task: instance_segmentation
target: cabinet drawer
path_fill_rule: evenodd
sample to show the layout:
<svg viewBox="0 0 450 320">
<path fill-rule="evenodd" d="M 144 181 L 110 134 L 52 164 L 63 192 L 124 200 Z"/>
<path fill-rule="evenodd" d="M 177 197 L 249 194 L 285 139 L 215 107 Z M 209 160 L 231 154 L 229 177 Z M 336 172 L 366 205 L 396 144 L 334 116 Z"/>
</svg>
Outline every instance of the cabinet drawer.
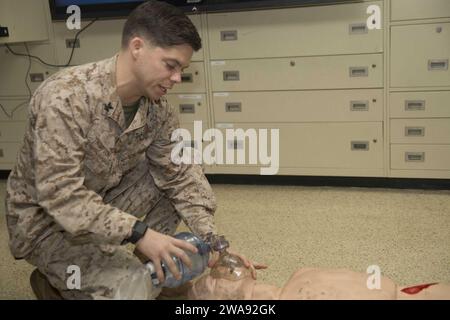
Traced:
<svg viewBox="0 0 450 320">
<path fill-rule="evenodd" d="M 126 19 L 115 19 L 113 20 L 99 20 L 92 24 L 86 32 L 82 33 L 79 39 L 79 47 L 76 47 L 71 61 L 71 65 L 79 65 L 105 59 L 111 57 L 120 50 L 122 30 Z M 55 40 L 55 47 L 59 64 L 66 64 L 69 59 L 72 49 L 70 41 L 74 39 L 76 34 L 79 30 L 69 30 L 66 25 L 66 22 L 55 22 L 53 25 Z M 82 28 L 90 22 L 86 21 L 81 24 Z"/>
<path fill-rule="evenodd" d="M 194 62 L 182 73 L 182 82 L 179 84 L 175 84 L 172 90 L 170 90 L 170 93 L 206 93 L 205 76 L 204 67 L 203 62 Z"/>
<path fill-rule="evenodd" d="M 6 164 L 11 165 L 11 169 L 16 162 L 16 158 L 18 153 L 21 146 L 21 143 L 17 142 L 0 142 L 0 164 Z"/>
<path fill-rule="evenodd" d="M 396 144 L 391 146 L 391 169 L 406 169 L 429 170 L 450 170 L 450 145 L 408 145 Z"/>
<path fill-rule="evenodd" d="M 405 144 L 409 143 L 416 144 L 422 143 L 427 144 L 450 144 L 450 118 L 446 119 L 395 119 L 391 120 L 391 130 L 390 135 L 391 139 L 391 143 L 401 143 Z"/>
<path fill-rule="evenodd" d="M 414 87 L 437 86 L 450 86 L 450 72 L 449 68 L 450 50 L 450 23 L 441 23 L 437 24 L 416 25 L 402 26 L 392 26 L 391 31 L 391 83 L 393 87 Z"/>
<path fill-rule="evenodd" d="M 247 60 L 238 60 L 216 61 L 211 62 L 211 74 L 213 91 L 236 91 L 281 90 L 349 88 L 370 88 L 383 87 L 383 67 L 381 54 L 372 54 L 370 55 L 338 56 L 320 57 L 286 58 Z"/>
<path fill-rule="evenodd" d="M 253 128 L 257 133 L 261 129 L 267 129 L 267 141 L 271 141 L 271 129 L 279 129 L 279 167 L 326 168 L 356 168 L 370 169 L 383 167 L 383 156 L 382 123 L 307 123 L 285 124 L 262 123 L 254 124 L 242 124 L 234 125 L 234 130 L 241 127 L 244 131 Z M 249 162 L 248 150 L 251 149 L 249 139 L 245 139 L 245 144 L 243 138 L 234 138 L 230 135 L 223 144 L 224 156 L 229 152 L 235 152 L 235 161 L 237 151 L 242 150 L 246 153 L 245 160 Z M 269 143 L 266 154 L 273 157 L 274 151 L 273 144 Z M 261 148 L 253 141 L 255 150 L 259 152 Z M 221 129 L 225 138 L 227 129 Z M 257 144 L 261 137 L 259 133 Z"/>
<path fill-rule="evenodd" d="M 179 119 L 181 123 L 192 122 L 196 120 L 200 120 L 207 123 L 207 111 L 206 94 L 188 94 L 182 95 L 172 94 L 168 94 L 166 97 L 168 101 L 175 109 L 178 115 Z"/>
<path fill-rule="evenodd" d="M 450 91 L 443 91 L 439 92 L 398 92 L 390 94 L 390 118 L 429 118 L 450 117 Z"/>
<path fill-rule="evenodd" d="M 25 133 L 26 127 L 27 122 L 23 121 L 19 122 L 15 122 L 11 121 L 9 122 L 0 122 L 0 142 L 21 142 L 23 139 Z"/>
<path fill-rule="evenodd" d="M 450 1 L 446 0 L 391 0 L 391 20 L 401 20 L 424 19 L 435 18 L 450 17 Z"/>
<path fill-rule="evenodd" d="M 367 7 L 372 4 L 380 6 L 382 12 L 383 3 L 380 1 L 375 2 L 329 6 L 250 11 L 226 13 L 207 14 L 211 59 L 222 59 L 257 58 L 322 55 L 376 53 L 383 51 L 383 37 L 382 30 L 367 30 Z"/>
<path fill-rule="evenodd" d="M 111 57 L 117 53 L 120 48 L 121 42 L 122 30 L 126 20 L 124 19 L 115 19 L 111 20 L 99 20 L 89 27 L 89 31 L 82 34 L 79 39 L 79 47 L 75 49 L 71 64 L 78 65 L 105 59 Z M 67 46 L 67 40 L 74 39 L 76 34 L 79 30 L 69 30 L 66 25 L 66 22 L 54 22 L 53 26 L 55 38 L 55 46 L 59 63 L 64 64 L 69 60 L 72 48 Z M 201 25 L 199 16 L 189 16 L 197 28 L 201 35 Z M 203 60 L 203 50 L 201 49 L 192 56 L 192 61 L 199 61 Z M 81 27 L 83 27 L 89 22 L 83 22 Z"/>
<path fill-rule="evenodd" d="M 383 107 L 383 89 L 367 89 L 365 90 L 344 90 L 310 91 L 282 91 L 260 92 L 242 92 L 214 93 L 213 98 L 215 122 L 315 122 L 382 121 Z"/>
<path fill-rule="evenodd" d="M 52 74 L 58 71 L 58 68 L 54 68 L 49 66 L 45 66 L 35 59 L 31 59 L 31 67 L 28 75 L 27 73 L 29 62 L 27 57 L 13 55 L 5 48 L 0 49 L 0 96 L 18 96 L 29 97 L 29 92 L 25 82 L 25 77 L 27 74 L 27 82 L 32 92 L 34 92 L 41 83 Z M 56 59 L 54 55 L 54 50 L 52 44 L 33 44 L 29 43 L 28 47 L 30 55 L 34 55 L 39 57 L 46 62 L 52 64 L 56 64 Z M 13 51 L 20 54 L 28 54 L 23 44 L 11 44 L 10 46 Z M 31 82 L 31 74 L 36 81 L 37 82 Z"/>
<path fill-rule="evenodd" d="M 0 121 L 26 121 L 28 118 L 28 106 L 29 108 L 28 98 L 22 98 L 24 99 L 16 98 L 0 98 L 0 103 L 3 108 L 0 108 Z"/>
<path fill-rule="evenodd" d="M 201 16 L 197 14 L 187 14 L 188 18 L 189 18 L 196 28 L 200 36 L 202 38 L 203 28 L 201 20 Z M 199 51 L 193 53 L 193 55 L 191 61 L 203 61 L 204 59 L 204 52 L 202 47 Z"/>
</svg>

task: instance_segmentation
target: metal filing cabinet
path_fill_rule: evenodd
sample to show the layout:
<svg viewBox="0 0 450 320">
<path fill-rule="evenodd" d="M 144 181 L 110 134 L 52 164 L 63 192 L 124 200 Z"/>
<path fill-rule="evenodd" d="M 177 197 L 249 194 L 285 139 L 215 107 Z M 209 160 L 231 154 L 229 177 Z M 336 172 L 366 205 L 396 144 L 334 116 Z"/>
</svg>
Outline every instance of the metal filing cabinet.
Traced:
<svg viewBox="0 0 450 320">
<path fill-rule="evenodd" d="M 29 92 L 25 81 L 25 77 L 32 92 L 47 78 L 52 74 L 58 71 L 58 68 L 49 67 L 42 64 L 34 59 L 31 59 L 31 66 L 27 77 L 26 77 L 30 61 L 28 57 L 16 56 L 11 53 L 4 47 L 0 51 L 0 97 L 23 96 L 28 96 Z M 52 64 L 56 63 L 53 47 L 49 44 L 34 44 L 28 43 L 29 53 L 39 57 L 48 63 Z M 22 54 L 27 54 L 26 47 L 22 44 L 9 45 L 13 51 Z"/>
<path fill-rule="evenodd" d="M 215 126 L 220 128 L 245 129 L 279 129 L 280 145 L 280 174 L 383 176 L 383 32 L 379 30 L 368 30 L 366 8 L 373 3 L 383 8 L 383 1 L 326 6 L 211 14 L 207 15 L 211 63 L 210 61 L 212 98 Z M 259 163 L 239 166 L 222 165 L 217 168 L 219 173 L 256 174 L 255 168 L 263 166 Z M 228 141 L 223 147 L 226 153 L 230 149 L 243 147 L 243 141 Z M 248 161 L 248 145 L 246 147 Z"/>
<path fill-rule="evenodd" d="M 216 92 L 213 96 L 214 114 L 216 122 L 245 122 L 249 123 L 266 122 L 327 122 L 340 121 L 345 122 L 372 121 L 381 122 L 383 118 L 383 89 L 356 89 L 355 90 L 303 91 L 247 92 Z"/>
<path fill-rule="evenodd" d="M 174 107 L 177 114 L 181 123 L 192 123 L 197 120 L 207 121 L 207 109 L 206 94 L 168 94 L 166 97 L 170 104 Z"/>
<path fill-rule="evenodd" d="M 450 18 L 450 2 L 443 0 L 391 0 L 391 13 L 392 25 L 390 29 L 391 35 L 390 71 L 391 81 L 389 99 L 390 145 L 390 177 L 439 178 L 450 178 L 450 72 L 448 64 L 450 57 L 450 24 L 447 19 L 440 18 Z M 434 19 L 431 21 L 424 21 L 424 19 Z"/>
<path fill-rule="evenodd" d="M 27 122 L 28 110 L 28 104 L 25 99 L 17 98 L 0 98 L 0 104 L 4 107 L 0 112 L 0 170 L 8 170 L 12 168 L 16 161 L 16 155 L 21 146 Z"/>
<path fill-rule="evenodd" d="M 450 17 L 450 2 L 447 0 L 391 0 L 391 21 L 412 20 L 425 19 Z"/>
<path fill-rule="evenodd" d="M 381 54 L 366 54 L 368 55 L 286 58 L 281 58 L 246 60 L 211 61 L 211 67 L 212 87 L 213 91 L 243 91 L 276 90 L 323 89 L 366 88 L 382 87 L 383 66 Z"/>
<path fill-rule="evenodd" d="M 369 5 L 375 4 L 383 8 L 383 1 L 372 2 L 344 5 L 265 10 L 210 14 L 207 16 L 208 22 L 208 35 L 211 59 L 244 59 L 322 55 L 377 53 L 383 52 L 383 34 L 381 30 L 368 30 L 366 23 L 367 16 L 366 11 Z"/>
<path fill-rule="evenodd" d="M 79 65 L 105 59 L 111 57 L 120 51 L 122 31 L 126 19 L 116 19 L 114 20 L 98 20 L 79 36 L 78 41 L 79 47 L 76 48 L 70 65 Z M 69 30 L 64 22 L 55 22 L 53 25 L 55 47 L 59 63 L 63 64 L 67 62 L 70 56 L 72 49 L 71 45 L 76 33 L 80 30 Z M 191 20 L 201 33 L 201 28 L 200 17 L 189 15 Z M 193 55 L 192 61 L 199 61 L 203 60 L 203 48 Z M 82 27 L 87 25 L 89 21 L 82 22 Z"/>
<path fill-rule="evenodd" d="M 176 84 L 170 92 L 171 93 L 205 93 L 206 91 L 205 78 L 205 74 L 203 62 L 191 62 L 190 66 L 186 69 L 184 71 L 181 77 L 182 82 L 180 84 Z"/>
<path fill-rule="evenodd" d="M 450 118 L 450 91 L 431 91 L 427 92 L 421 91 L 416 92 L 394 92 L 390 93 L 390 117 L 393 118 Z"/>
<path fill-rule="evenodd" d="M 379 176 L 383 174 L 383 130 L 381 122 L 373 122 L 363 123 L 359 122 L 349 123 L 344 122 L 308 123 L 285 123 L 281 124 L 267 123 L 236 123 L 232 126 L 227 126 L 227 129 L 221 129 L 223 137 L 227 137 L 226 130 L 241 128 L 245 132 L 249 129 L 256 129 L 256 133 L 261 129 L 267 129 L 267 141 L 271 140 L 271 130 L 275 129 L 279 130 L 279 159 L 280 173 L 315 174 L 322 175 L 321 170 L 326 169 L 329 174 L 337 175 L 341 172 L 351 172 L 355 176 L 363 176 L 368 175 Z M 249 155 L 250 143 L 248 139 L 235 138 L 231 141 L 228 137 L 223 145 L 223 154 L 236 153 L 240 150 L 244 150 L 247 159 L 246 166 L 235 166 L 239 173 L 251 172 L 248 168 L 256 165 L 249 165 Z M 257 159 L 257 167 L 267 167 L 261 164 L 260 159 Z M 217 127 L 224 127 L 224 122 Z M 234 164 L 238 164 L 236 156 Z M 261 135 L 258 138 L 258 144 Z"/>
<path fill-rule="evenodd" d="M 434 24 L 395 26 L 391 27 L 391 87 L 417 87 L 440 86 L 450 86 L 450 71 L 449 67 L 450 55 L 450 23 L 438 23 Z"/>
<path fill-rule="evenodd" d="M 193 55 L 191 65 L 183 74 L 183 82 L 166 96 L 177 112 L 182 127 L 188 129 L 194 138 L 194 120 L 201 120 L 204 132 L 207 128 L 232 129 L 280 129 L 280 174 L 301 175 L 374 176 L 429 178 L 450 178 L 450 82 L 448 64 L 450 57 L 450 0 L 382 0 L 320 6 L 234 12 L 204 13 L 189 16 L 202 34 L 204 48 Z M 81 47 L 76 49 L 72 63 L 79 64 L 110 57 L 119 50 L 123 19 L 98 21 L 80 36 Z M 29 63 L 27 58 L 13 56 L 2 50 L 0 54 L 0 101 L 9 111 L 29 94 L 23 80 Z M 16 134 L 21 136 L 27 117 L 27 106 L 14 111 L 14 118 L 9 118 L 0 111 L 0 169 L 12 168 L 22 138 L 10 142 Z M 68 31 L 64 22 L 51 22 L 48 42 L 29 44 L 30 52 L 52 63 L 65 63 L 70 54 L 65 41 L 74 38 L 76 30 Z M 384 20 L 384 8 L 390 11 L 390 21 L 382 21 L 383 30 L 369 30 L 366 26 L 368 5 L 379 5 Z M 206 167 L 210 173 L 259 174 L 260 165 L 224 165 Z M 32 61 L 32 73 L 42 73 L 45 78 L 57 70 Z M 222 148 L 238 148 L 243 144 L 231 141 Z M 12 45 L 15 50 L 24 53 L 24 46 Z M 32 91 L 41 83 L 30 83 Z"/>
<path fill-rule="evenodd" d="M 191 137 L 191 141 L 185 141 L 185 147 L 200 148 L 194 140 L 194 121 L 201 121 L 203 130 L 209 129 L 208 110 L 208 103 L 206 77 L 203 52 L 203 48 L 193 55 L 192 61 L 189 67 L 185 69 L 182 75 L 182 83 L 175 85 L 173 89 L 166 96 L 169 103 L 174 107 L 180 122 L 180 127 L 186 129 L 190 132 Z M 200 15 L 191 15 L 190 18 L 198 30 L 200 35 L 202 35 L 202 23 Z"/>
</svg>

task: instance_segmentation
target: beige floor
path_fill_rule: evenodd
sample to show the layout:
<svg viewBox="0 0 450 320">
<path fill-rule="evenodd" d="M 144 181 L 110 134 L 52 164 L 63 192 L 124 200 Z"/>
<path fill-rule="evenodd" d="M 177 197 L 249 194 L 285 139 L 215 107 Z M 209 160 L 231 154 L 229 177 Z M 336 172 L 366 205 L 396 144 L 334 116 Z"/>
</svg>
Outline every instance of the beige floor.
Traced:
<svg viewBox="0 0 450 320">
<path fill-rule="evenodd" d="M 267 270 L 259 273 L 259 280 L 281 286 L 295 269 L 305 266 L 343 268 L 364 272 L 371 265 L 379 265 L 382 273 L 400 284 L 418 284 L 426 282 L 450 282 L 450 191 L 393 190 L 389 189 L 335 188 L 281 186 L 252 186 L 214 185 L 219 207 L 216 216 L 217 224 L 222 233 L 226 234 L 235 250 L 270 266 Z M 32 268 L 23 261 L 14 261 L 7 248 L 8 237 L 5 225 L 4 204 L 5 181 L 0 181 L 0 299 L 34 299 L 28 283 L 28 277 Z"/>
</svg>

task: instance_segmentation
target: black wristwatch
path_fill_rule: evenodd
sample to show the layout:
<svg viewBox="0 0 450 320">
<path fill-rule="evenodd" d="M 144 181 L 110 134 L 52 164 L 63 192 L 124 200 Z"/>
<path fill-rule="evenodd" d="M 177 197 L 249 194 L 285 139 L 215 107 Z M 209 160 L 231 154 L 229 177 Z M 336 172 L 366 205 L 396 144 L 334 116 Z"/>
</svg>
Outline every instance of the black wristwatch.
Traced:
<svg viewBox="0 0 450 320">
<path fill-rule="evenodd" d="M 146 231 L 147 231 L 148 227 L 145 223 L 139 220 L 133 225 L 132 232 L 132 233 L 130 237 L 125 239 L 122 243 L 122 245 L 129 243 L 135 244 L 136 243 L 144 236 Z"/>
</svg>

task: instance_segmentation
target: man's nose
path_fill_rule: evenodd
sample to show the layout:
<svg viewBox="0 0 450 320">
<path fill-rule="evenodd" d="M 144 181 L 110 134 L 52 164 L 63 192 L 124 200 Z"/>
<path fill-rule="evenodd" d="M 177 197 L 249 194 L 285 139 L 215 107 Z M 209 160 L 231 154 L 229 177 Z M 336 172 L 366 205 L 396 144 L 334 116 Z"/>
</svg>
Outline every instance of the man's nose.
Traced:
<svg viewBox="0 0 450 320">
<path fill-rule="evenodd" d="M 181 83 L 181 78 L 182 78 L 181 76 L 182 72 L 180 71 L 179 73 L 178 71 L 174 73 L 170 78 L 170 80 L 174 82 L 175 83 Z"/>
</svg>

